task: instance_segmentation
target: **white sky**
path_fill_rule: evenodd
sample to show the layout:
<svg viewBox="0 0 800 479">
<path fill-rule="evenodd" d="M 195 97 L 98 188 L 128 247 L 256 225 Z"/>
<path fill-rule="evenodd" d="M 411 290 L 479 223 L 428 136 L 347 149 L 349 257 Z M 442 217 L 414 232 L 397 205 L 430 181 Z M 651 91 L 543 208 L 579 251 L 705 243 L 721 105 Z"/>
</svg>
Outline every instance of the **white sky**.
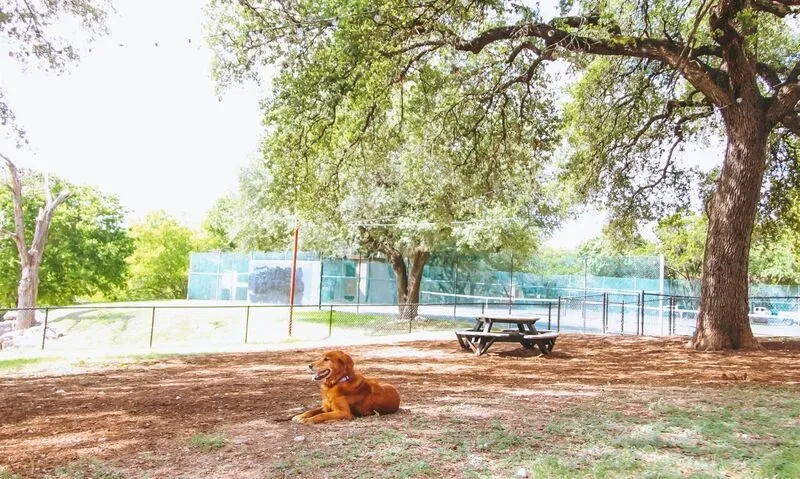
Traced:
<svg viewBox="0 0 800 479">
<path fill-rule="evenodd" d="M 162 209 L 192 224 L 198 224 L 218 197 L 237 188 L 239 171 L 257 152 L 262 132 L 258 90 L 253 86 L 231 90 L 219 102 L 210 75 L 211 54 L 204 41 L 202 0 L 116 0 L 117 13 L 109 20 L 110 36 L 100 38 L 67 75 L 56 76 L 30 68 L 26 74 L 6 58 L 0 65 L 0 79 L 20 123 L 27 129 L 30 147 L 16 152 L 8 139 L 1 146 L 20 165 L 54 173 L 72 182 L 92 185 L 107 193 L 117 194 L 135 219 L 151 211 Z"/>
<path fill-rule="evenodd" d="M 134 220 L 151 211 L 162 209 L 196 227 L 218 197 L 237 189 L 239 170 L 255 156 L 263 133 L 259 103 L 261 92 L 253 85 L 234 88 L 218 99 L 210 76 L 211 54 L 206 45 L 203 28 L 205 0 L 115 0 L 116 10 L 109 22 L 110 36 L 99 38 L 69 73 L 59 76 L 31 68 L 24 72 L 0 52 L 0 81 L 19 120 L 28 132 L 29 146 L 15 152 L 12 140 L 0 138 L 0 148 L 19 165 L 53 173 L 75 183 L 92 185 L 106 193 L 118 195 Z M 569 249 L 600 233 L 603 217 L 592 211 L 577 220 L 568 222 L 547 244 Z"/>
</svg>

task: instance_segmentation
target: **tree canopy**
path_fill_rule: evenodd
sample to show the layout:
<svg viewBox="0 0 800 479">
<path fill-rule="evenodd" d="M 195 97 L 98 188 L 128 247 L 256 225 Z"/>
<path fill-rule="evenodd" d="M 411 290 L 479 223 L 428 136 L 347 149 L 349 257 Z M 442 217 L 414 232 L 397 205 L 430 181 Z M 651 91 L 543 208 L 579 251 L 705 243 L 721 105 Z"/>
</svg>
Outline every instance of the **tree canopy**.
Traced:
<svg viewBox="0 0 800 479">
<path fill-rule="evenodd" d="M 688 204 L 694 174 L 677 160 L 683 143 L 718 132 L 727 140 L 725 156 L 706 202 L 709 224 L 703 269 L 702 303 L 694 346 L 700 349 L 757 347 L 747 316 L 748 255 L 758 205 L 781 204 L 781 194 L 761 202 L 775 184 L 795 178 L 796 149 L 791 145 L 800 130 L 800 34 L 791 20 L 796 17 L 800 3 L 793 0 L 562 1 L 560 16 L 544 20 L 538 8 L 501 0 L 409 3 L 403 0 L 380 2 L 310 0 L 272 3 L 211 1 L 214 18 L 212 43 L 218 52 L 214 70 L 221 83 L 256 77 L 266 64 L 277 68 L 273 94 L 266 103 L 268 122 L 283 141 L 269 146 L 281 152 L 293 152 L 301 167 L 295 175 L 275 179 L 281 190 L 294 193 L 305 182 L 322 179 L 320 191 L 337 191 L 341 173 L 359 164 L 364 152 L 384 158 L 391 150 L 393 125 L 412 123 L 415 100 L 428 110 L 418 121 L 453 161 L 445 169 L 449 172 L 473 171 L 487 178 L 513 167 L 525 149 L 536 152 L 555 116 L 547 114 L 546 101 L 563 82 L 539 65 L 565 59 L 580 77 L 563 112 L 572 154 L 561 171 L 564 186 L 572 187 L 581 201 L 602 201 L 610 208 L 612 221 L 630 228 L 639 219 L 657 219 Z M 537 198 L 537 188 L 530 189 L 529 198 Z"/>
<path fill-rule="evenodd" d="M 465 57 L 455 65 L 434 50 L 425 65 L 400 65 L 407 52 L 385 55 L 385 32 L 375 36 L 375 19 L 356 4 L 348 5 L 307 5 L 339 19 L 331 30 L 323 25 L 297 26 L 297 39 L 270 35 L 268 13 L 241 1 L 242 11 L 224 2 L 212 2 L 218 15 L 216 42 L 220 55 L 214 72 L 222 84 L 256 74 L 255 63 L 283 61 L 270 101 L 265 103 L 266 121 L 271 133 L 264 147 L 265 159 L 262 167 L 270 173 L 271 204 L 284 204 L 289 211 L 325 223 L 341 225 L 353 248 L 380 251 L 380 243 L 387 239 L 398 246 L 431 245 L 495 250 L 515 241 L 535 241 L 535 237 L 523 239 L 529 229 L 550 230 L 557 209 L 553 194 L 543 183 L 558 127 L 552 101 L 539 77 L 520 78 L 517 85 L 502 85 L 505 76 L 491 64 Z M 254 34 L 253 28 L 264 35 L 258 57 L 229 59 L 232 45 Z M 378 15 L 377 25 L 393 19 Z M 242 24 L 241 14 L 251 23 Z"/>
</svg>

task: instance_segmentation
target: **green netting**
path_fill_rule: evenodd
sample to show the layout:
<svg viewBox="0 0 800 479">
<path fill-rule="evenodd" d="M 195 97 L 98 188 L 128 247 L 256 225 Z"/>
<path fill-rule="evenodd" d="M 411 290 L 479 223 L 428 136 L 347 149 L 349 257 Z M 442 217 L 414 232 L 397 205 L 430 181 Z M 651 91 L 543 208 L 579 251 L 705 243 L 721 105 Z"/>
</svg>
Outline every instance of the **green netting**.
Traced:
<svg viewBox="0 0 800 479">
<path fill-rule="evenodd" d="M 554 299 L 560 297 L 575 297 L 602 292 L 625 294 L 644 292 L 681 296 L 698 297 L 700 290 L 699 281 L 661 279 L 661 258 L 627 256 L 594 258 L 588 259 L 572 255 L 557 257 L 535 257 L 523 260 L 504 253 L 481 255 L 432 255 L 423 271 L 420 302 L 429 304 L 484 303 L 490 298 L 539 299 Z M 392 304 L 397 302 L 396 279 L 391 265 L 379 258 L 322 258 L 315 252 L 300 252 L 298 261 L 320 262 L 321 272 L 315 284 L 306 283 L 305 288 L 315 288 L 319 304 Z M 252 261 L 289 261 L 293 257 L 291 251 L 246 254 L 212 252 L 191 254 L 188 299 L 245 300 L 248 296 L 248 275 Z M 796 286 L 752 284 L 750 296 L 790 297 L 795 298 L 800 295 L 800 288 Z M 790 306 L 778 305 L 773 309 L 782 310 Z M 786 305 L 797 303 L 793 300 Z"/>
</svg>

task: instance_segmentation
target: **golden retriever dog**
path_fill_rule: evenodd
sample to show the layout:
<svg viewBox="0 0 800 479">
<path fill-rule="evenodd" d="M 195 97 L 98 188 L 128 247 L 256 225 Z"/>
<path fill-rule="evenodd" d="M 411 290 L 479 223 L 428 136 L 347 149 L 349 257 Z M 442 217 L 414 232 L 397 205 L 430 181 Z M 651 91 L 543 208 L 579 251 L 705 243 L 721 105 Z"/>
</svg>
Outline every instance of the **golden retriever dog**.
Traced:
<svg viewBox="0 0 800 479">
<path fill-rule="evenodd" d="M 374 379 L 367 378 L 355 371 L 353 359 L 347 354 L 341 351 L 326 351 L 320 359 L 308 365 L 315 381 L 321 381 L 322 407 L 306 411 L 293 417 L 293 421 L 309 424 L 338 420 L 350 420 L 354 418 L 376 414 L 388 414 L 398 411 L 401 397 L 395 387 L 386 383 L 381 383 Z"/>
</svg>

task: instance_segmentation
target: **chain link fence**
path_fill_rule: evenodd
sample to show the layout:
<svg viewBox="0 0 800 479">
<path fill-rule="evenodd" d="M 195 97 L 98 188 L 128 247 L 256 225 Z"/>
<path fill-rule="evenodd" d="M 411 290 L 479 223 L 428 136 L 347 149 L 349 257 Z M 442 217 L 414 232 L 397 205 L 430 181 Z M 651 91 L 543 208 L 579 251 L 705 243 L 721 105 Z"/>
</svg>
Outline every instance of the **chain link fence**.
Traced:
<svg viewBox="0 0 800 479">
<path fill-rule="evenodd" d="M 690 335 L 695 331 L 699 302 L 697 297 L 666 295 L 645 292 L 631 293 L 610 292 L 557 297 L 552 299 L 454 295 L 426 291 L 413 319 L 402 319 L 397 304 L 337 304 L 289 306 L 244 303 L 132 304 L 77 306 L 38 309 L 36 327 L 21 331 L 13 331 L 13 310 L 8 310 L 0 324 L 0 359 L 29 354 L 135 354 L 151 352 L 202 352 L 240 350 L 249 346 L 337 338 L 347 339 L 461 329 L 471 326 L 479 315 L 521 315 L 539 317 L 539 328 L 561 332 L 655 336 Z M 750 319 L 754 334 L 762 336 L 800 336 L 799 297 L 752 297 Z"/>
</svg>

